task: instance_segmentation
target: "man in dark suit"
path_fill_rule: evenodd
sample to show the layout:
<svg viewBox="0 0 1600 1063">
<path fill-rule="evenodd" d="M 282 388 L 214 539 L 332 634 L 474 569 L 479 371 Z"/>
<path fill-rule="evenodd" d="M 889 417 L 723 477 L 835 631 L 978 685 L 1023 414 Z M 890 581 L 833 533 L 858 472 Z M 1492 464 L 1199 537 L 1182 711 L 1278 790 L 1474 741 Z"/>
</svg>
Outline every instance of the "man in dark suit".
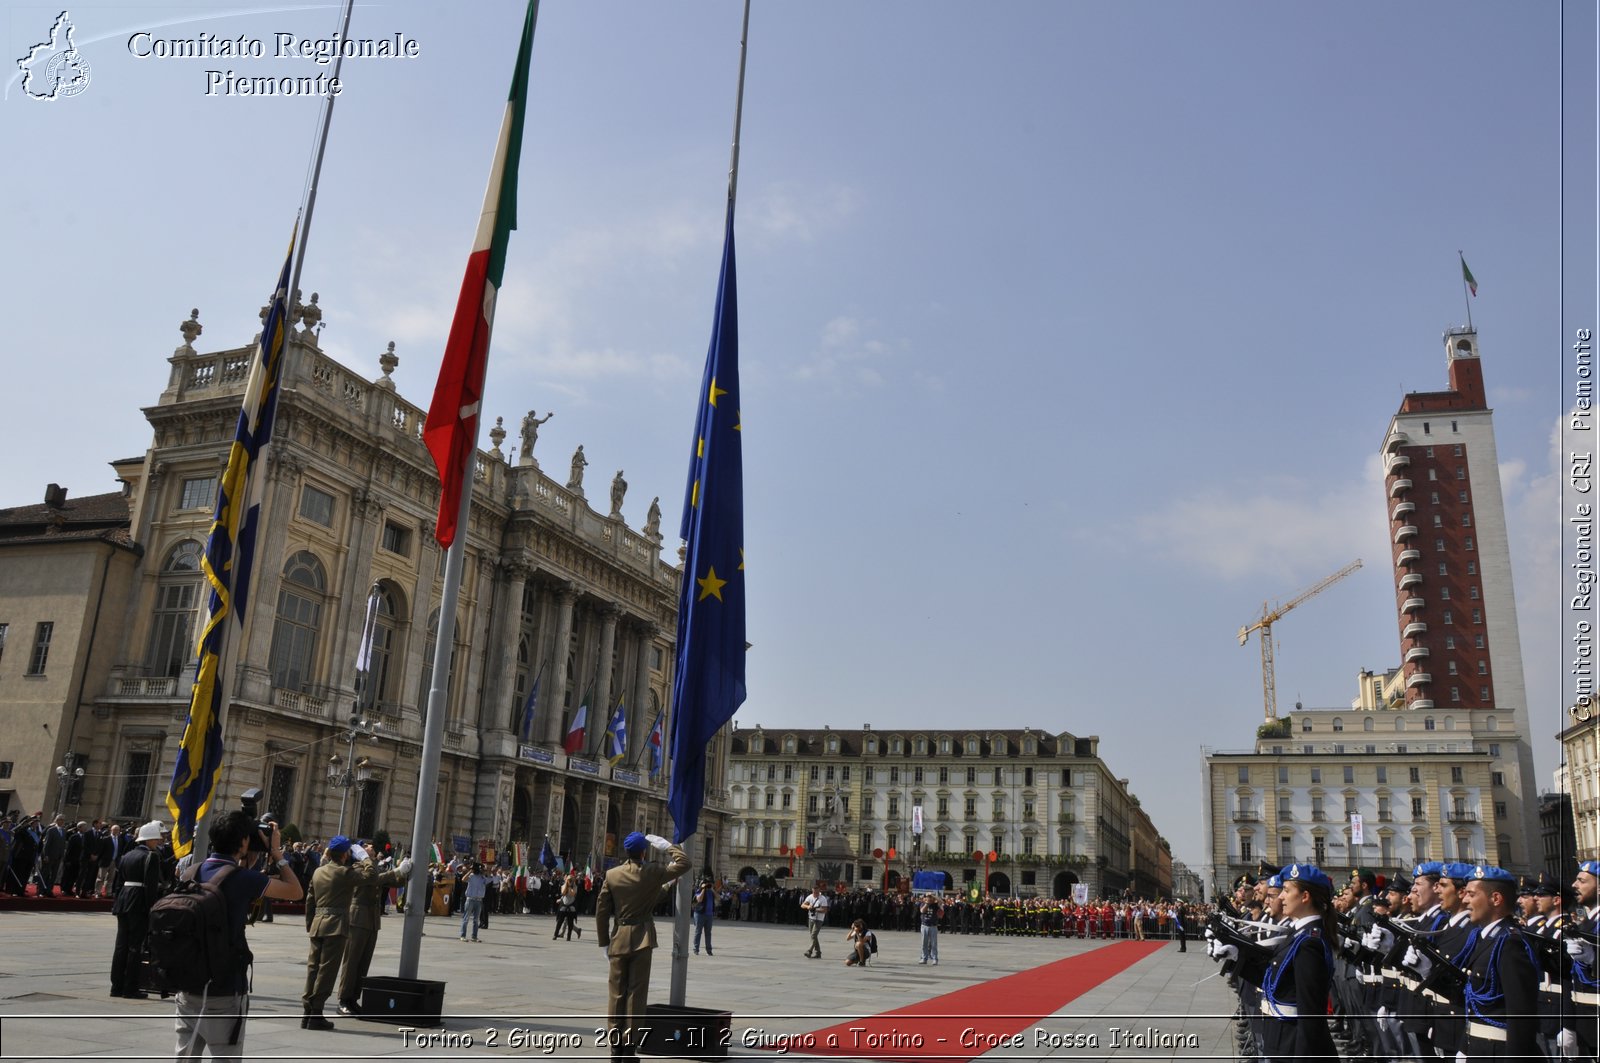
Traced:
<svg viewBox="0 0 1600 1063">
<path fill-rule="evenodd" d="M 43 832 L 41 857 L 38 870 L 40 886 L 39 895 L 46 897 L 51 896 L 55 885 L 61 873 L 61 866 L 67 850 L 67 829 L 65 816 L 58 813 L 49 827 Z"/>
<path fill-rule="evenodd" d="M 658 943 L 652 913 L 661 897 L 662 889 L 687 871 L 691 863 L 683 850 L 661 837 L 633 832 L 622 843 L 628 860 L 607 872 L 596 903 L 596 920 L 599 945 L 606 949 L 610 959 L 608 1015 L 613 1058 L 637 1060 L 637 1027 L 646 1010 L 652 953 Z M 645 864 L 646 851 L 652 847 L 669 855 L 667 865 Z"/>
<path fill-rule="evenodd" d="M 325 850 L 324 859 L 313 875 L 311 888 L 316 907 L 309 929 L 311 939 L 305 990 L 302 999 L 303 1008 L 302 1029 L 329 1030 L 335 1026 L 323 1016 L 323 1007 L 332 993 L 344 954 L 351 901 L 357 886 L 364 877 L 377 874 L 372 859 L 365 849 L 354 845 L 348 837 L 341 835 L 330 840 Z"/>
</svg>

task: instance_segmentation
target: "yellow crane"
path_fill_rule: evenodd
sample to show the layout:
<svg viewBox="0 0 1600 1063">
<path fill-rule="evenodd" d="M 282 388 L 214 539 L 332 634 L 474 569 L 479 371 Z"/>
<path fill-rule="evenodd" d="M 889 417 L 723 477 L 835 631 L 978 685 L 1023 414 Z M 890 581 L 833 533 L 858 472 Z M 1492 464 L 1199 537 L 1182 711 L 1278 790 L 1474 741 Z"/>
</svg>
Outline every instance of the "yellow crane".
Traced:
<svg viewBox="0 0 1600 1063">
<path fill-rule="evenodd" d="M 1290 611 L 1362 567 L 1362 559 L 1357 559 L 1303 591 L 1284 604 L 1275 606 L 1264 602 L 1261 618 L 1239 629 L 1238 638 L 1241 646 L 1246 645 L 1251 633 L 1259 630 L 1262 664 L 1265 722 L 1271 723 L 1277 720 L 1272 625 Z"/>
</svg>

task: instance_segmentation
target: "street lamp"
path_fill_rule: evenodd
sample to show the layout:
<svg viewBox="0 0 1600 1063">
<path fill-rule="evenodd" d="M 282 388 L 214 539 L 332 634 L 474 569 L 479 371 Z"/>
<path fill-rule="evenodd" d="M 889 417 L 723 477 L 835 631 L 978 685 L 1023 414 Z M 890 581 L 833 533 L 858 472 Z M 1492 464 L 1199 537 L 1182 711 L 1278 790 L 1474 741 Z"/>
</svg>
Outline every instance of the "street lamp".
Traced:
<svg viewBox="0 0 1600 1063">
<path fill-rule="evenodd" d="M 59 801 L 62 806 L 71 805 L 75 806 L 80 803 L 82 794 L 82 781 L 85 775 L 85 769 L 76 765 L 77 753 L 70 751 L 64 754 L 63 764 L 54 768 L 58 783 Z"/>
<path fill-rule="evenodd" d="M 343 834 L 349 791 L 352 786 L 363 792 L 372 779 L 372 770 L 369 758 L 363 756 L 358 759 L 354 753 L 358 739 L 367 738 L 377 742 L 381 737 L 382 723 L 352 714 L 349 725 L 342 737 L 348 744 L 348 754 L 342 757 L 337 752 L 330 757 L 327 779 L 330 786 L 341 790 L 341 799 L 336 834 Z"/>
</svg>

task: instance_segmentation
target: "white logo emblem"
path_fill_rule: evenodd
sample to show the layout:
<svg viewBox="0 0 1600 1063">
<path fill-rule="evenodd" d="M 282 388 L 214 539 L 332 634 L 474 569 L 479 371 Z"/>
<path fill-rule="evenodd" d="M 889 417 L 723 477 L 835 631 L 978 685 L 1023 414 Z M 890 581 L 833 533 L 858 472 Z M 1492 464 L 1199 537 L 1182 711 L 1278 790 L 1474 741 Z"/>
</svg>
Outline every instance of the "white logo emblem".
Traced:
<svg viewBox="0 0 1600 1063">
<path fill-rule="evenodd" d="M 73 42 L 74 27 L 65 9 L 57 18 L 46 41 L 34 45 L 16 62 L 23 75 L 21 85 L 23 92 L 30 98 L 47 101 L 78 95 L 88 87 L 90 80 L 90 67 Z"/>
</svg>

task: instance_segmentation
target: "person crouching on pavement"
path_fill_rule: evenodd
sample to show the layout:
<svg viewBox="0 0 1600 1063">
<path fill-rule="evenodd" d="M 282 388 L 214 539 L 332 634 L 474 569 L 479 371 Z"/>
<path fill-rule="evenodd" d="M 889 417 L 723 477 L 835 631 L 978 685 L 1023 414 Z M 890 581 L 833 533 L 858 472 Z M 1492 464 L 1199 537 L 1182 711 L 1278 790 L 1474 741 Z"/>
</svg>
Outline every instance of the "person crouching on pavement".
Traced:
<svg viewBox="0 0 1600 1063">
<path fill-rule="evenodd" d="M 852 953 L 845 962 L 845 966 L 866 966 L 870 955 L 869 932 L 863 920 L 858 918 L 852 922 L 845 940 L 851 945 Z"/>
<path fill-rule="evenodd" d="M 310 937 L 306 984 L 302 1000 L 303 1010 L 302 1029 L 330 1030 L 336 1027 L 323 1016 L 323 1007 L 332 993 L 345 950 L 352 896 L 359 882 L 364 878 L 377 875 L 371 857 L 362 847 L 354 845 L 348 837 L 339 834 L 327 844 L 323 860 L 311 879 L 316 908 L 309 931 Z"/>
<path fill-rule="evenodd" d="M 407 857 L 391 869 L 359 878 L 353 891 L 349 911 L 349 921 L 338 989 L 338 1013 L 347 1016 L 358 1015 L 360 992 L 369 970 L 383 913 L 385 895 L 388 889 L 406 884 L 412 865 L 411 857 Z"/>
<path fill-rule="evenodd" d="M 607 871 L 598 895 L 595 914 L 599 946 L 606 949 L 610 964 L 608 1014 L 612 1058 L 637 1061 L 637 1025 L 645 1017 L 652 953 L 658 943 L 652 914 L 664 887 L 686 872 L 691 864 L 683 850 L 661 837 L 632 832 L 624 840 L 625 862 Z M 668 853 L 667 865 L 645 864 L 648 847 Z"/>
</svg>

